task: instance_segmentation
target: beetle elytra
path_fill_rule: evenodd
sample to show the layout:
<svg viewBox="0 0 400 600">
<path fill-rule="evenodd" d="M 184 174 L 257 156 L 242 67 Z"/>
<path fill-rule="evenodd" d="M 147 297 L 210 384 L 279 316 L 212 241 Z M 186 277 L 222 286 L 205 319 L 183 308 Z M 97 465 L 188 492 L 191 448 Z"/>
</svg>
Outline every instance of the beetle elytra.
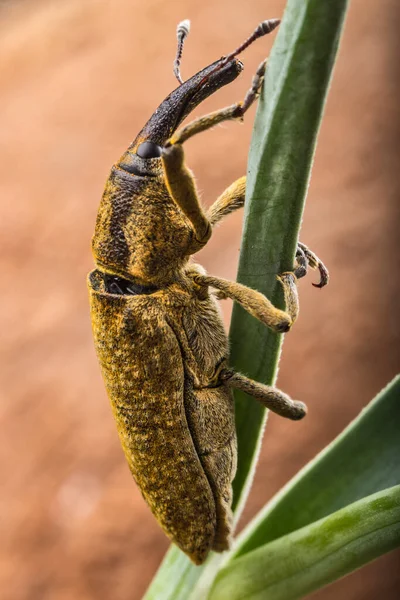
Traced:
<svg viewBox="0 0 400 600">
<path fill-rule="evenodd" d="M 254 40 L 273 30 L 280 21 L 264 21 L 236 51 L 206 67 L 185 82 L 179 77 L 183 42 L 189 30 L 188 21 L 178 26 L 178 50 L 173 70 L 181 84 L 162 103 L 111 170 L 100 205 L 92 245 L 96 268 L 88 276 L 92 320 L 95 345 L 123 449 L 133 475 L 146 501 L 167 535 L 197 564 L 203 563 L 210 551 L 221 552 L 229 548 L 232 534 L 232 481 L 235 474 L 237 453 L 232 388 L 243 390 L 279 415 L 296 420 L 305 416 L 306 407 L 277 389 L 254 381 L 230 369 L 227 338 L 217 304 L 219 299 L 230 298 L 278 334 L 289 330 L 298 314 L 297 279 L 305 274 L 308 266 L 319 269 L 321 275 L 320 288 L 328 281 L 327 271 L 319 260 L 306 246 L 299 243 L 294 271 L 279 275 L 285 294 L 286 311 L 279 310 L 262 294 L 238 283 L 207 275 L 190 257 L 209 241 L 214 224 L 244 205 L 246 179 L 242 176 L 220 196 L 207 212 L 201 206 L 192 174 L 185 165 L 183 143 L 192 136 L 226 120 L 240 120 L 258 95 L 265 71 L 265 60 L 259 67 L 244 101 L 200 118 L 180 129 L 179 124 L 200 103 L 220 88 L 236 79 L 244 67 L 235 57 Z"/>
</svg>

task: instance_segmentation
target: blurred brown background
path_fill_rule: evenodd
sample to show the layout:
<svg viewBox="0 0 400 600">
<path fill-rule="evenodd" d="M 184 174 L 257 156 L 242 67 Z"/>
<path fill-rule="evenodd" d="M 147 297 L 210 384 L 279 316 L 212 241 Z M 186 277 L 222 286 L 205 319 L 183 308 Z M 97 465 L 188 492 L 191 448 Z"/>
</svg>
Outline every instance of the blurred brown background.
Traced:
<svg viewBox="0 0 400 600">
<path fill-rule="evenodd" d="M 181 69 L 185 78 L 241 42 L 260 20 L 282 15 L 283 0 L 232 2 L 106 0 L 22 1 L 0 3 L 1 107 L 0 113 L 1 339 L 1 466 L 2 470 L 0 594 L 3 600 L 109 600 L 139 600 L 169 545 L 131 478 L 118 441 L 93 348 L 85 278 L 92 265 L 90 242 L 99 199 L 110 167 L 163 98 L 176 86 L 171 67 L 175 51 L 175 26 L 184 17 L 193 21 Z M 293 332 L 286 338 L 278 385 L 310 406 L 306 421 L 294 424 L 271 415 L 256 478 L 244 519 L 254 514 L 293 474 L 341 431 L 384 384 L 399 370 L 397 297 L 399 293 L 398 245 L 399 205 L 399 117 L 398 39 L 400 8 L 397 0 L 352 0 L 345 32 L 322 127 L 301 237 L 331 268 L 331 285 L 321 292 L 311 287 L 310 280 L 300 282 L 301 316 Z M 186 147 L 206 204 L 245 171 L 254 110 L 244 125 L 230 124 L 196 138 Z M 317 600 L 398 598 L 400 586 L 399 554 L 393 553 L 313 596 Z M 234 279 L 237 264 L 242 214 L 227 219 L 200 257 L 209 272 Z M 209 100 L 196 114 L 221 107 L 243 96 L 254 70 L 271 45 L 274 35 L 253 45 L 243 57 L 246 69 L 241 79 Z M 229 323 L 230 305 L 224 304 L 225 318 Z"/>
</svg>

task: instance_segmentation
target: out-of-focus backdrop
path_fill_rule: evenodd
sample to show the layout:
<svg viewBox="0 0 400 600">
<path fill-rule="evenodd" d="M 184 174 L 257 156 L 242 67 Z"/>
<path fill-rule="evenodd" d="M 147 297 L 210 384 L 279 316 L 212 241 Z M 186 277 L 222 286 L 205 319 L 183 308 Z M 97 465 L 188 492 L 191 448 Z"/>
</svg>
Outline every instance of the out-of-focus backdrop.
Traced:
<svg viewBox="0 0 400 600">
<path fill-rule="evenodd" d="M 108 0 L 23 0 L 0 3 L 1 107 L 0 113 L 1 409 L 1 537 L 0 594 L 3 600 L 139 600 L 169 545 L 132 480 L 118 440 L 93 347 L 85 278 L 92 265 L 90 242 L 98 204 L 109 169 L 163 98 L 177 85 L 172 73 L 177 21 L 190 17 L 193 27 L 185 48 L 182 69 L 184 78 L 241 43 L 262 19 L 282 16 L 284 2 L 280 0 L 217 1 Z M 399 369 L 397 302 L 399 291 L 398 245 L 399 205 L 399 85 L 398 70 L 400 9 L 397 0 L 352 0 L 319 140 L 301 237 L 331 268 L 331 285 L 322 291 L 312 288 L 310 278 L 300 282 L 301 316 L 285 342 L 278 386 L 309 405 L 309 416 L 299 424 L 270 416 L 257 475 L 242 522 L 248 520 L 296 471 L 332 440 Z M 195 138 L 186 145 L 189 164 L 194 169 L 206 206 L 232 181 L 245 172 L 254 108 L 243 125 L 229 124 Z M 398 598 L 400 583 L 399 553 L 393 553 L 311 597 L 316 600 Z M 242 214 L 231 216 L 218 230 L 199 258 L 210 273 L 235 279 L 240 239 Z M 207 101 L 196 114 L 221 107 L 243 97 L 254 71 L 271 46 L 275 33 L 253 45 L 243 56 L 245 71 L 239 80 Z M 223 315 L 228 326 L 231 307 L 226 302 Z"/>
</svg>

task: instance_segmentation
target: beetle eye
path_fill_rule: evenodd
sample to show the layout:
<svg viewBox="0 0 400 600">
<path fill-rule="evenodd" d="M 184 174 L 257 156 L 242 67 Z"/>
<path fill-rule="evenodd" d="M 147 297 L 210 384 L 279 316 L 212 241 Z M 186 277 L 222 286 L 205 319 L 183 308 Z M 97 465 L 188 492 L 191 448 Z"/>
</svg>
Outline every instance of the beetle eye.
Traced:
<svg viewBox="0 0 400 600">
<path fill-rule="evenodd" d="M 162 148 L 156 144 L 150 141 L 147 141 L 140 144 L 137 149 L 136 153 L 139 157 L 144 158 L 159 158 L 162 153 Z"/>
</svg>

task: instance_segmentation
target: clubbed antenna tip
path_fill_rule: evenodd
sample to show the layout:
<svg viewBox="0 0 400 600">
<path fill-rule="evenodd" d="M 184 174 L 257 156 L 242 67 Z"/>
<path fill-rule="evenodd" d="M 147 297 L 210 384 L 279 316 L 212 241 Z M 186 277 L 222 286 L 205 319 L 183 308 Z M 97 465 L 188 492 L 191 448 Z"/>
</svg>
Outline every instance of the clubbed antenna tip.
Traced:
<svg viewBox="0 0 400 600">
<path fill-rule="evenodd" d="M 178 43 L 176 57 L 174 61 L 173 71 L 180 84 L 184 83 L 180 74 L 180 66 L 183 49 L 183 45 L 185 40 L 189 33 L 190 29 L 190 20 L 186 19 L 178 23 L 177 30 L 177 41 Z"/>
<path fill-rule="evenodd" d="M 262 35 L 268 34 L 272 32 L 279 25 L 281 21 L 280 19 L 271 19 L 262 22 L 257 29 L 260 29 Z"/>
<path fill-rule="evenodd" d="M 190 28 L 190 21 L 189 19 L 185 19 L 178 24 L 177 29 L 177 36 L 178 42 L 182 36 L 185 37 L 189 34 Z"/>
<path fill-rule="evenodd" d="M 227 56 L 225 58 L 223 62 L 227 63 L 241 53 L 256 40 L 261 37 L 272 32 L 280 23 L 280 19 L 270 19 L 264 21 L 260 23 L 249 38 L 244 42 L 234 51 Z"/>
</svg>

